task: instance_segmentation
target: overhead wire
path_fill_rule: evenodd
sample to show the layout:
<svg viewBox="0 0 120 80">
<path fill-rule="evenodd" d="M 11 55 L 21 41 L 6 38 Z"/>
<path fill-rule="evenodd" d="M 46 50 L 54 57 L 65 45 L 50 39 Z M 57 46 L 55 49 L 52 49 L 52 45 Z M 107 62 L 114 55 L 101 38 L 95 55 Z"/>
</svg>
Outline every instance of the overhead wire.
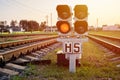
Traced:
<svg viewBox="0 0 120 80">
<path fill-rule="evenodd" d="M 7 8 L 5 9 L 8 9 L 14 12 L 13 16 L 14 16 L 13 19 L 14 17 L 19 18 L 22 18 L 18 15 L 18 17 L 17 16 L 17 14 L 15 16 L 14 13 L 15 15 L 15 11 L 17 13 L 16 10 L 20 11 L 22 11 L 19 13 L 23 15 L 22 17 L 24 18 L 22 19 L 27 18 L 25 17 L 27 16 L 23 17 L 25 15 L 23 14 L 27 14 L 31 15 L 30 18 L 32 16 L 34 20 L 36 17 L 35 15 L 38 15 L 40 18 L 39 17 L 40 21 L 43 20 L 41 21 L 45 20 L 46 15 L 48 15 L 52 12 L 48 12 L 48 10 L 44 11 L 41 11 L 45 9 L 41 9 L 41 10 L 37 8 L 33 7 L 28 4 L 28 5 L 20 1 L 16 0 L 3 0 L 5 5 L 6 5 Z M 21 12 L 23 11 L 25 12 Z M 11 13 L 11 12 L 10 11 L 10 13 Z M 37 18 L 38 20 L 38 17 Z M 22 9 L 23 9 L 23 10 L 22 10 Z"/>
<path fill-rule="evenodd" d="M 4 2 L 10 9 L 11 7 L 11 11 L 15 8 L 18 10 L 25 9 L 23 10 L 24 12 L 21 11 L 21 14 L 25 14 L 23 13 L 28 14 L 32 16 L 35 17 L 34 15 L 39 15 L 41 16 L 38 17 L 42 16 L 41 17 L 45 17 L 47 15 L 45 14 L 49 14 L 46 12 L 44 12 L 33 8 L 26 5 L 15 0 L 4 0 Z M 42 15 L 39 14 L 44 14 L 45 16 L 43 16 Z"/>
<path fill-rule="evenodd" d="M 39 9 L 31 7 L 31 6 L 25 4 L 20 2 L 21 1 L 13 0 L 11 1 L 15 1 L 13 2 L 19 5 L 24 6 L 26 8 L 37 11 L 43 13 L 48 13 L 48 11 L 43 11 Z"/>
</svg>

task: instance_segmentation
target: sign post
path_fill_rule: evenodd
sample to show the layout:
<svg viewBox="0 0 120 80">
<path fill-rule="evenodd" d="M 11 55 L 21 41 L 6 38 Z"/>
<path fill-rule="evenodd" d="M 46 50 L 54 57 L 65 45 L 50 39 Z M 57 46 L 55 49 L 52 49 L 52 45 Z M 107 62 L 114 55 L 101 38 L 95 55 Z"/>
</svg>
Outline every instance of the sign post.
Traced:
<svg viewBox="0 0 120 80">
<path fill-rule="evenodd" d="M 64 48 L 63 52 L 69 55 L 68 60 L 69 58 L 69 71 L 73 73 L 77 72 L 76 71 L 76 61 L 77 57 L 76 54 L 80 54 L 81 48 L 81 43 L 79 42 L 71 41 L 67 41 L 63 43 L 63 50 Z"/>
<path fill-rule="evenodd" d="M 63 53 L 65 53 L 65 58 L 69 60 L 69 71 L 75 73 L 76 71 L 76 59 L 80 59 L 81 57 L 82 51 L 81 47 L 82 49 L 82 42 L 88 41 L 87 40 L 87 38 L 84 39 L 84 35 L 86 37 L 88 29 L 87 16 L 88 18 L 88 9 L 87 5 L 86 5 L 79 4 L 75 6 L 74 9 L 74 26 L 72 26 L 72 14 L 73 14 L 70 6 L 68 5 L 57 5 L 56 9 L 57 11 L 58 16 L 58 20 L 56 24 L 56 26 L 58 30 L 58 34 L 59 36 L 58 41 L 62 42 L 63 46 Z"/>
<path fill-rule="evenodd" d="M 68 39 L 64 39 L 66 38 L 62 39 L 58 39 L 59 42 L 60 40 L 63 44 L 63 53 L 65 53 L 65 58 L 69 60 L 69 71 L 73 73 L 77 72 L 76 71 L 76 59 L 80 59 L 81 58 L 81 54 L 82 50 L 81 51 L 82 43 L 81 39 L 72 38 Z"/>
<path fill-rule="evenodd" d="M 74 54 L 70 54 L 69 59 L 69 71 L 73 73 L 77 72 L 76 71 L 76 55 Z"/>
</svg>

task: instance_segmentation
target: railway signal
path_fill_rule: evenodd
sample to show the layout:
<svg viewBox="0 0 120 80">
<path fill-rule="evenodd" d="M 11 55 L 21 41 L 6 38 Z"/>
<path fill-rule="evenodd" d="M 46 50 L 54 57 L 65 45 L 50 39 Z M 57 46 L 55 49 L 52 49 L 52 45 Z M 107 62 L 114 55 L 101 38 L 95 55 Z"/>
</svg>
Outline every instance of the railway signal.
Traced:
<svg viewBox="0 0 120 80">
<path fill-rule="evenodd" d="M 72 31 L 71 26 L 72 14 L 70 6 L 66 5 L 58 5 L 56 8 L 58 16 L 58 20 L 56 25 L 59 32 L 59 35 L 62 36 L 70 35 L 71 33 L 71 29 Z"/>
<path fill-rule="evenodd" d="M 88 13 L 88 9 L 86 5 L 76 5 L 74 8 L 74 18 L 75 22 L 74 23 L 74 27 L 75 35 L 79 35 L 84 34 L 88 31 L 88 25 L 87 21 Z"/>
<path fill-rule="evenodd" d="M 60 38 L 58 38 L 58 42 L 59 41 L 63 43 L 63 53 L 65 53 L 66 59 L 69 59 L 69 71 L 71 72 L 75 72 L 76 67 L 75 63 L 76 65 L 76 59 L 79 58 L 79 59 L 81 58 L 82 48 L 82 42 L 85 41 L 81 36 L 85 36 L 83 35 L 87 34 L 88 28 L 87 18 L 88 16 L 88 9 L 86 5 L 76 5 L 74 8 L 74 23 L 73 27 L 75 28 L 72 28 L 72 14 L 70 6 L 66 5 L 58 5 L 56 8 L 58 16 L 58 20 L 56 24 L 58 31 L 58 35 L 59 33 Z"/>
</svg>

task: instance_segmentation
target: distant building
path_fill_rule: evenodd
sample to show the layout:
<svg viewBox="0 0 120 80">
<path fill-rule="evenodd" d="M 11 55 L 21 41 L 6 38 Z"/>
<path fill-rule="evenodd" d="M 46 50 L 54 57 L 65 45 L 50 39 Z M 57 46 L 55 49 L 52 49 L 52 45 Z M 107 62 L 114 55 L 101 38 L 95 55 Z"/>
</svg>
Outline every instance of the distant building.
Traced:
<svg viewBox="0 0 120 80">
<path fill-rule="evenodd" d="M 21 32 L 25 31 L 22 27 L 16 26 L 12 26 L 8 27 L 8 28 L 10 32 L 10 33 L 15 32 Z"/>
<path fill-rule="evenodd" d="M 57 27 L 55 26 L 49 27 L 49 26 L 45 28 L 44 31 L 47 32 L 57 32 Z"/>
<path fill-rule="evenodd" d="M 7 32 L 11 33 L 16 32 L 21 32 L 25 31 L 22 27 L 16 26 L 1 26 L 0 24 L 0 32 Z"/>
<path fill-rule="evenodd" d="M 88 30 L 95 30 L 95 27 L 93 26 L 88 26 Z"/>
<path fill-rule="evenodd" d="M 111 26 L 105 25 L 107 26 L 103 26 L 102 29 L 102 30 L 106 31 L 104 30 L 111 31 L 120 31 L 120 26 L 114 25 L 109 25 Z"/>
<path fill-rule="evenodd" d="M 0 21 L 0 30 L 1 34 L 3 32 L 9 32 L 8 28 L 7 30 L 8 25 L 5 24 L 8 22 L 4 21 Z"/>
</svg>

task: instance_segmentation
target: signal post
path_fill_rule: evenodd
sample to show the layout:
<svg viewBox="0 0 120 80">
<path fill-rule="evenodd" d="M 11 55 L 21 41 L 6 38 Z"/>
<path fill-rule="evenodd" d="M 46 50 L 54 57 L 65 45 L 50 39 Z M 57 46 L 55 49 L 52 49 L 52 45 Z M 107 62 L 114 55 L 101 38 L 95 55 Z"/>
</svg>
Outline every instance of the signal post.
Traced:
<svg viewBox="0 0 120 80">
<path fill-rule="evenodd" d="M 57 5 L 56 9 L 57 11 L 58 16 L 58 20 L 56 24 L 58 30 L 59 38 L 57 40 L 63 43 L 63 48 L 62 50 L 64 54 L 65 52 L 65 58 L 69 60 L 69 71 L 74 73 L 75 71 L 76 73 L 76 59 L 80 59 L 81 58 L 82 50 L 82 43 L 86 41 L 88 41 L 86 40 L 88 39 L 83 37 L 87 35 L 88 27 L 87 19 L 88 15 L 88 9 L 86 5 L 76 5 L 74 8 L 74 26 L 72 26 L 72 14 L 71 7 L 68 5 Z"/>
</svg>

